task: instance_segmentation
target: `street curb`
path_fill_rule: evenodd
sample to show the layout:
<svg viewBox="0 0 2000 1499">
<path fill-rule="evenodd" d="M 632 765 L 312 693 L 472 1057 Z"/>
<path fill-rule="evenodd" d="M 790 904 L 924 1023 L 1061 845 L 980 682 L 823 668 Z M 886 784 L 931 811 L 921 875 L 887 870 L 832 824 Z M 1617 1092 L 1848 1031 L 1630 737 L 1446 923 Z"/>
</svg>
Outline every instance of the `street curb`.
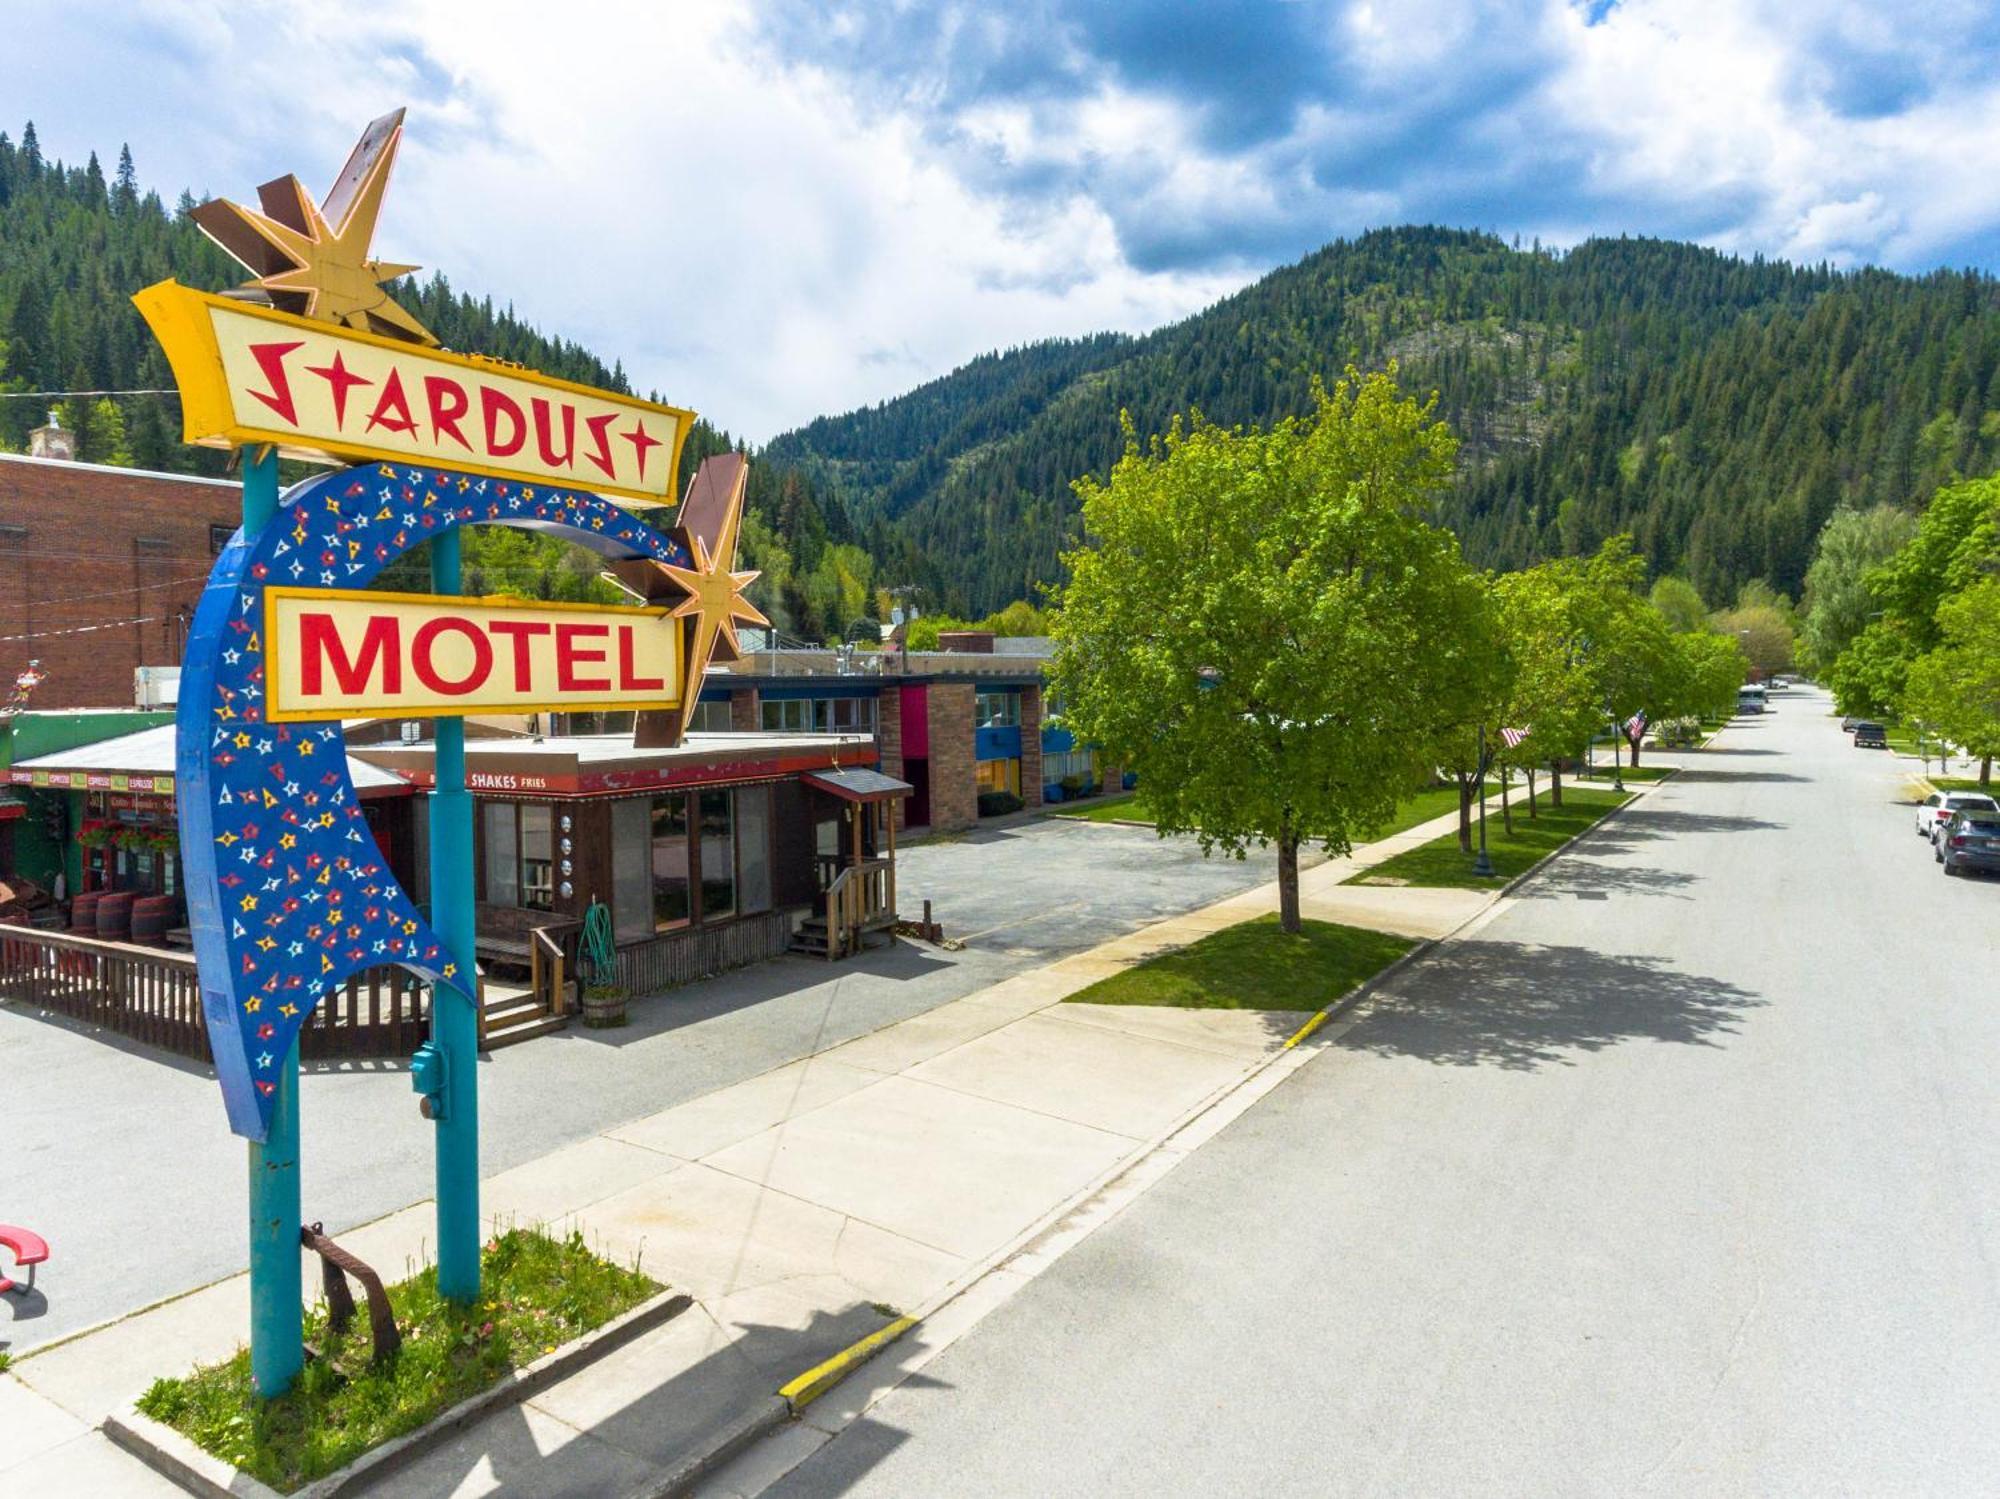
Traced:
<svg viewBox="0 0 2000 1499">
<path fill-rule="evenodd" d="M 778 1393 L 794 1415 L 839 1383 L 848 1374 L 918 1324 L 918 1317 L 905 1315 L 857 1341 L 845 1349 L 781 1386 Z"/>
<path fill-rule="evenodd" d="M 624 1499 L 673 1499 L 686 1493 L 751 1446 L 793 1421 L 794 1411 L 786 1400 L 776 1394 L 761 1398 L 755 1406 L 719 1429 L 701 1450 L 689 1455 L 662 1476 L 647 1479 L 625 1493 Z"/>
<path fill-rule="evenodd" d="M 519 1368 L 416 1429 L 368 1451 L 349 1464 L 285 1495 L 210 1453 L 179 1432 L 145 1415 L 131 1402 L 106 1417 L 101 1429 L 109 1440 L 189 1492 L 211 1499 L 327 1499 L 363 1482 L 378 1479 L 440 1445 L 493 1411 L 525 1402 L 550 1385 L 675 1318 L 694 1304 L 687 1293 L 665 1291 L 553 1352 Z"/>
</svg>

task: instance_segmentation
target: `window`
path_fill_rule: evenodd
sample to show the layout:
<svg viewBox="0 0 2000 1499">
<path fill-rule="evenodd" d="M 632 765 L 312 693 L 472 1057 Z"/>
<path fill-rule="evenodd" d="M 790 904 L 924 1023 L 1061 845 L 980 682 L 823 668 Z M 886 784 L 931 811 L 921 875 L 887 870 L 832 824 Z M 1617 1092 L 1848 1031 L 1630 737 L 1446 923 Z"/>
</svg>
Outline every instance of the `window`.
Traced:
<svg viewBox="0 0 2000 1499">
<path fill-rule="evenodd" d="M 519 902 L 518 850 L 516 808 L 512 802 L 486 802 L 482 809 L 485 855 L 484 882 L 486 903 L 499 906 L 517 906 Z"/>
<path fill-rule="evenodd" d="M 737 903 L 741 913 L 750 914 L 770 910 L 772 898 L 769 825 L 771 799 L 769 786 L 743 787 L 735 792 L 737 871 Z"/>
<path fill-rule="evenodd" d="M 877 726 L 877 700 L 870 697 L 767 699 L 760 704 L 760 724 L 768 732 L 874 734 Z"/>
<path fill-rule="evenodd" d="M 616 940 L 623 942 L 641 939 L 654 933 L 651 879 L 652 861 L 652 804 L 645 798 L 615 801 L 611 808 L 613 851 L 613 898 Z"/>
<path fill-rule="evenodd" d="M 975 728 L 1016 727 L 1020 722 L 1020 695 L 1015 691 L 977 692 L 975 700 Z"/>
<path fill-rule="evenodd" d="M 548 804 L 491 801 L 481 804 L 484 840 L 483 875 L 484 899 L 488 904 L 542 911 L 554 909 L 554 869 L 552 845 L 552 810 Z"/>
<path fill-rule="evenodd" d="M 211 523 L 209 527 L 209 542 L 212 555 L 220 555 L 234 536 L 236 528 L 230 525 Z"/>
<path fill-rule="evenodd" d="M 707 790 L 697 794 L 697 811 L 700 835 L 701 917 L 704 922 L 721 919 L 734 914 L 736 907 L 736 880 L 733 796 L 729 790 Z"/>
<path fill-rule="evenodd" d="M 1043 758 L 1043 779 L 1045 783 L 1058 783 L 1072 775 L 1085 779 L 1092 779 L 1095 775 L 1095 750 L 1075 750 L 1057 754 L 1046 754 Z"/>
<path fill-rule="evenodd" d="M 731 707 L 727 701 L 699 701 L 690 717 L 688 726 L 691 730 L 701 732 L 728 732 L 731 728 Z"/>
<path fill-rule="evenodd" d="M 655 799 L 651 807 L 651 875 L 653 926 L 656 932 L 686 925 L 691 918 L 687 795 L 679 793 Z"/>
<path fill-rule="evenodd" d="M 620 735 L 633 733 L 636 716 L 633 710 L 587 710 L 552 715 L 553 723 L 551 732 L 558 737 L 569 737 L 593 735 Z"/>
<path fill-rule="evenodd" d="M 975 768 L 975 778 L 978 792 L 1003 792 L 1019 795 L 1019 772 L 1020 762 L 1016 759 L 998 759 L 977 762 Z"/>
</svg>

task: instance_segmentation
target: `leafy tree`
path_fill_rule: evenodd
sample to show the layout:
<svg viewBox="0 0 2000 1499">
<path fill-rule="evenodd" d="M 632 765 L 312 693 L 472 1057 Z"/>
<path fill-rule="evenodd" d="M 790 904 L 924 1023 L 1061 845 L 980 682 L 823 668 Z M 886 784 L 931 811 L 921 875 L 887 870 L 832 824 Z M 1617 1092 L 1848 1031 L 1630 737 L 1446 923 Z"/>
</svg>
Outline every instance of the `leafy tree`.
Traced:
<svg viewBox="0 0 2000 1499">
<path fill-rule="evenodd" d="M 1580 755 L 1604 720 L 1598 683 L 1591 668 L 1587 643 L 1595 613 L 1589 606 L 1589 584 L 1584 563 L 1565 558 L 1495 579 L 1495 590 L 1502 630 L 1515 671 L 1501 726 L 1526 730 L 1527 738 L 1516 748 L 1503 750 L 1503 763 L 1518 766 L 1528 773 L 1530 815 L 1538 815 L 1532 767 L 1546 761 L 1552 768 L 1552 798 L 1560 806 L 1561 786 L 1559 760 Z"/>
<path fill-rule="evenodd" d="M 1717 629 L 1738 639 L 1753 670 L 1762 678 L 1790 668 L 1794 658 L 1794 631 L 1784 612 L 1767 602 L 1752 602 L 1717 615 L 1714 622 Z"/>
<path fill-rule="evenodd" d="M 1941 645 L 1917 658 L 1909 667 L 1903 697 L 1904 710 L 1981 760 L 1980 783 L 1990 787 L 1993 757 L 2000 754 L 2000 578 L 1987 578 L 1946 599 L 1936 612 Z"/>
<path fill-rule="evenodd" d="M 1400 796 L 1427 776 L 1429 750 L 1478 687 L 1467 643 L 1491 628 L 1487 592 L 1460 559 L 1454 538 L 1419 517 L 1450 475 L 1455 442 L 1430 408 L 1401 396 L 1388 376 L 1351 376 L 1332 391 L 1318 390 L 1310 417 L 1284 419 L 1267 430 L 1221 428 L 1196 417 L 1141 447 L 1128 421 L 1126 451 L 1105 482 L 1078 480 L 1088 543 L 1065 558 L 1072 578 L 1059 592 L 1053 684 L 1076 734 L 1142 777 L 1161 832 L 1195 832 L 1206 850 L 1277 846 L 1282 929 L 1299 931 L 1298 851 L 1305 842 L 1344 852 L 1357 831 L 1386 821 Z"/>
<path fill-rule="evenodd" d="M 1849 643 L 1860 634 L 1877 605 L 1866 581 L 1869 573 L 1890 558 L 1914 536 L 1917 518 L 1908 512 L 1886 504 L 1863 510 L 1850 508 L 1836 511 L 1818 536 L 1812 561 L 1806 573 L 1801 657 L 1809 669 L 1821 674 L 1829 670 Z"/>
<path fill-rule="evenodd" d="M 1649 596 L 1651 604 L 1665 619 L 1670 629 L 1678 634 L 1704 630 L 1708 627 L 1709 610 L 1700 593 L 1686 579 L 1675 576 L 1667 576 L 1659 579 L 1654 585 Z"/>
<path fill-rule="evenodd" d="M 1844 649 L 1827 678 L 1837 705 L 1845 715 L 1889 715 L 1898 711 L 1910 667 L 1920 651 L 1901 617 L 1872 620 Z"/>
</svg>

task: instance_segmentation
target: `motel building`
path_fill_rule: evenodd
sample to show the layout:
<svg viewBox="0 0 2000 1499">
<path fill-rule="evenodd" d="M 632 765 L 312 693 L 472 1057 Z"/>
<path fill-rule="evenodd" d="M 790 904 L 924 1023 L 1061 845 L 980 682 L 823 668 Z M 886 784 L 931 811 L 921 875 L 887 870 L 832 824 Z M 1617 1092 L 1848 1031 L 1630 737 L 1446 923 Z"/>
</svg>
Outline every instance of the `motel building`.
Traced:
<svg viewBox="0 0 2000 1499">
<path fill-rule="evenodd" d="M 584 918 L 594 905 L 608 911 L 619 985 L 637 997 L 790 951 L 836 960 L 884 939 L 896 922 L 894 859 L 899 803 L 914 789 L 883 762 L 875 719 L 779 709 L 785 727 L 734 726 L 734 680 L 712 670 L 684 742 L 674 749 L 634 748 L 633 714 L 495 714 L 468 718 L 468 781 L 474 795 L 479 962 L 488 987 L 491 1043 L 552 1028 L 577 1009 Z M 173 708 L 188 619 L 212 561 L 234 532 L 235 484 L 73 462 L 59 432 L 44 432 L 28 455 L 0 456 L 0 569 L 15 569 L 0 608 L 0 674 L 7 682 L 36 659 L 44 676 L 30 702 L 0 716 L 0 881 L 9 884 L 0 919 L 67 941 L 143 945 L 168 955 L 145 982 L 184 992 L 189 1053 L 203 1055 L 184 892 L 178 841 Z M 388 869 L 421 905 L 428 902 L 427 794 L 433 767 L 431 720 L 349 721 L 347 775 Z M 101 998 L 60 994 L 19 965 L 31 959 L 18 939 L 0 948 L 0 988 L 106 1021 Z M 380 990 L 419 1004 L 415 981 Z"/>
</svg>

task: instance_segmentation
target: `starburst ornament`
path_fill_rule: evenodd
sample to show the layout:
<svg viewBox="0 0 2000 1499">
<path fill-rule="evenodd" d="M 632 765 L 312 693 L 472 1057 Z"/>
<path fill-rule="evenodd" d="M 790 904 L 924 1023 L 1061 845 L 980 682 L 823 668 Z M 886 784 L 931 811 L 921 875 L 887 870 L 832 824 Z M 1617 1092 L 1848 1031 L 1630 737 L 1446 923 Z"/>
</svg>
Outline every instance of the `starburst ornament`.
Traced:
<svg viewBox="0 0 2000 1499">
<path fill-rule="evenodd" d="M 193 209 L 192 219 L 203 232 L 254 275 L 249 287 L 265 292 L 278 310 L 433 347 L 439 340 L 391 298 L 382 285 L 419 267 L 369 259 L 369 251 L 402 132 L 404 110 L 399 109 L 370 123 L 323 203 L 317 205 L 296 176 L 283 176 L 257 189 L 262 212 L 219 198 Z"/>
</svg>

